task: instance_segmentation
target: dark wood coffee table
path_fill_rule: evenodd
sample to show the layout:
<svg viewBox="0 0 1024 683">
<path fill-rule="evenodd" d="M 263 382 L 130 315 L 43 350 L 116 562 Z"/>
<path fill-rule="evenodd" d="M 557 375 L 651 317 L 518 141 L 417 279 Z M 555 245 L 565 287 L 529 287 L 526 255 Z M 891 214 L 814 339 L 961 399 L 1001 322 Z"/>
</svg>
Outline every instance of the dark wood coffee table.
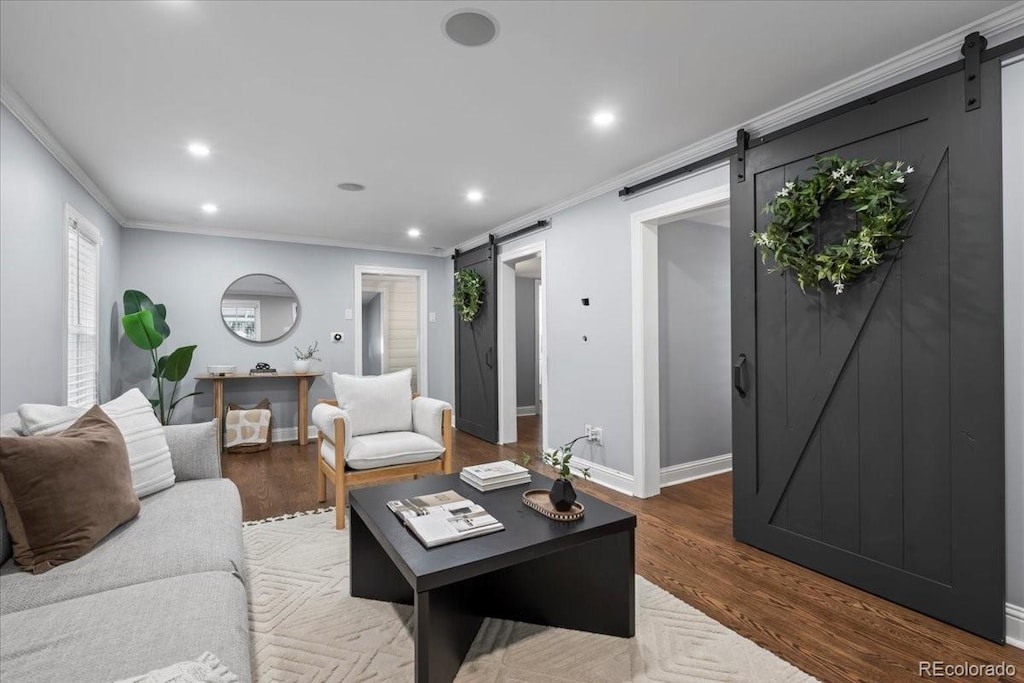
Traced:
<svg viewBox="0 0 1024 683">
<path fill-rule="evenodd" d="M 626 637 L 635 635 L 634 578 L 636 516 L 584 494 L 578 497 L 587 509 L 583 519 L 569 523 L 555 522 L 524 506 L 520 495 L 529 488 L 550 488 L 552 481 L 533 472 L 533 484 L 482 493 L 462 482 L 458 475 L 433 476 L 414 481 L 350 491 L 350 594 L 356 597 L 415 605 L 415 680 L 419 683 L 453 681 L 485 616 Z M 503 531 L 430 549 L 425 548 L 384 504 L 388 501 L 451 489 L 482 505 L 506 527 Z"/>
</svg>

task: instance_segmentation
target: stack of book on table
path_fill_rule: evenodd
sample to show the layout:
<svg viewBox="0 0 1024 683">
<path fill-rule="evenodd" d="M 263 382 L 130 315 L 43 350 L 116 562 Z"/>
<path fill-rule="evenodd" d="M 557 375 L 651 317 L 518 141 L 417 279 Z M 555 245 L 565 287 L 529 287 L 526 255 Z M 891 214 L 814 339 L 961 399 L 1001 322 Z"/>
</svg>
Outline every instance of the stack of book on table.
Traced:
<svg viewBox="0 0 1024 683">
<path fill-rule="evenodd" d="M 424 545 L 428 548 L 487 534 L 505 529 L 503 525 L 483 508 L 453 491 L 448 491 L 399 500 L 389 501 L 387 505 Z"/>
<path fill-rule="evenodd" d="M 507 487 L 531 483 L 530 471 L 526 468 L 510 461 L 500 461 L 462 468 L 460 478 L 464 481 L 480 491 L 490 491 Z"/>
</svg>

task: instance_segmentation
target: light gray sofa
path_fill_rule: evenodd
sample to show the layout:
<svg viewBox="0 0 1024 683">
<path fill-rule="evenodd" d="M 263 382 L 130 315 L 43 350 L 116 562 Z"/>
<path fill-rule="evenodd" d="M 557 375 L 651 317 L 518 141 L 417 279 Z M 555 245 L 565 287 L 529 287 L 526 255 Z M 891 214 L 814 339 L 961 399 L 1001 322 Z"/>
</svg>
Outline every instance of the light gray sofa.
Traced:
<svg viewBox="0 0 1024 683">
<path fill-rule="evenodd" d="M 139 517 L 119 527 L 86 556 L 37 576 L 21 571 L 12 563 L 9 535 L 0 509 L 0 681 L 35 682 L 66 681 L 107 683 L 197 657 L 209 650 L 244 683 L 251 681 L 248 615 L 240 498 L 235 484 L 221 477 L 216 422 L 193 425 L 171 426 L 165 429 L 177 482 L 170 488 L 143 498 Z M 6 436 L 18 425 L 17 416 L 4 415 L 0 427 Z"/>
</svg>

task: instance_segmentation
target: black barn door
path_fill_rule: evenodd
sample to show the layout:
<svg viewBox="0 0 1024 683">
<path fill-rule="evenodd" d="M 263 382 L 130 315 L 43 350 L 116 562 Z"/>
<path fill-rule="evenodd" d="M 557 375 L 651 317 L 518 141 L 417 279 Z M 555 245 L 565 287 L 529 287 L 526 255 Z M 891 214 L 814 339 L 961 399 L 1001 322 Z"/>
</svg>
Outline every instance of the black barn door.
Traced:
<svg viewBox="0 0 1024 683">
<path fill-rule="evenodd" d="M 455 270 L 469 268 L 480 274 L 485 279 L 485 299 L 477 317 L 467 324 L 455 313 L 455 417 L 457 428 L 492 443 L 496 443 L 498 439 L 497 313 L 497 261 L 493 242 L 456 255 Z"/>
<path fill-rule="evenodd" d="M 983 64 L 981 108 L 966 112 L 963 72 L 941 78 L 747 150 L 745 180 L 732 183 L 733 352 L 739 366 L 734 395 L 734 532 L 737 539 L 1000 643 L 1004 641 L 1004 453 L 1000 91 L 998 59 Z M 898 254 L 838 296 L 832 291 L 802 293 L 792 277 L 767 273 L 752 245 L 749 231 L 763 229 L 769 218 L 760 211 L 787 180 L 809 177 L 815 155 L 830 154 L 869 160 L 904 160 L 915 168 L 906 188 L 913 212 L 907 240 Z M 818 224 L 819 241 L 834 242 L 856 222 L 848 206 L 827 206 Z"/>
</svg>

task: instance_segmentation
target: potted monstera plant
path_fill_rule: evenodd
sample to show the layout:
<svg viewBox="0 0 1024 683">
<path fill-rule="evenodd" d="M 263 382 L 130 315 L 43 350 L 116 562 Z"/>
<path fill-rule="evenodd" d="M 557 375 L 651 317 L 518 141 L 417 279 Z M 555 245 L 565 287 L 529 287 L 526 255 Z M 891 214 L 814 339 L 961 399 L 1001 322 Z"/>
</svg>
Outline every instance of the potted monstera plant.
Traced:
<svg viewBox="0 0 1024 683">
<path fill-rule="evenodd" d="M 196 345 L 182 346 L 166 355 L 160 355 L 159 348 L 170 335 L 170 329 L 166 320 L 166 307 L 162 304 L 154 304 L 146 294 L 137 290 L 125 290 L 123 297 L 124 314 L 121 322 L 127 338 L 136 346 L 150 353 L 153 365 L 152 377 L 156 380 L 157 396 L 149 399 L 162 425 L 170 424 L 176 407 L 184 399 L 202 393 L 197 391 L 178 397 L 180 383 L 188 374 Z M 171 383 L 169 392 L 165 383 Z"/>
</svg>

